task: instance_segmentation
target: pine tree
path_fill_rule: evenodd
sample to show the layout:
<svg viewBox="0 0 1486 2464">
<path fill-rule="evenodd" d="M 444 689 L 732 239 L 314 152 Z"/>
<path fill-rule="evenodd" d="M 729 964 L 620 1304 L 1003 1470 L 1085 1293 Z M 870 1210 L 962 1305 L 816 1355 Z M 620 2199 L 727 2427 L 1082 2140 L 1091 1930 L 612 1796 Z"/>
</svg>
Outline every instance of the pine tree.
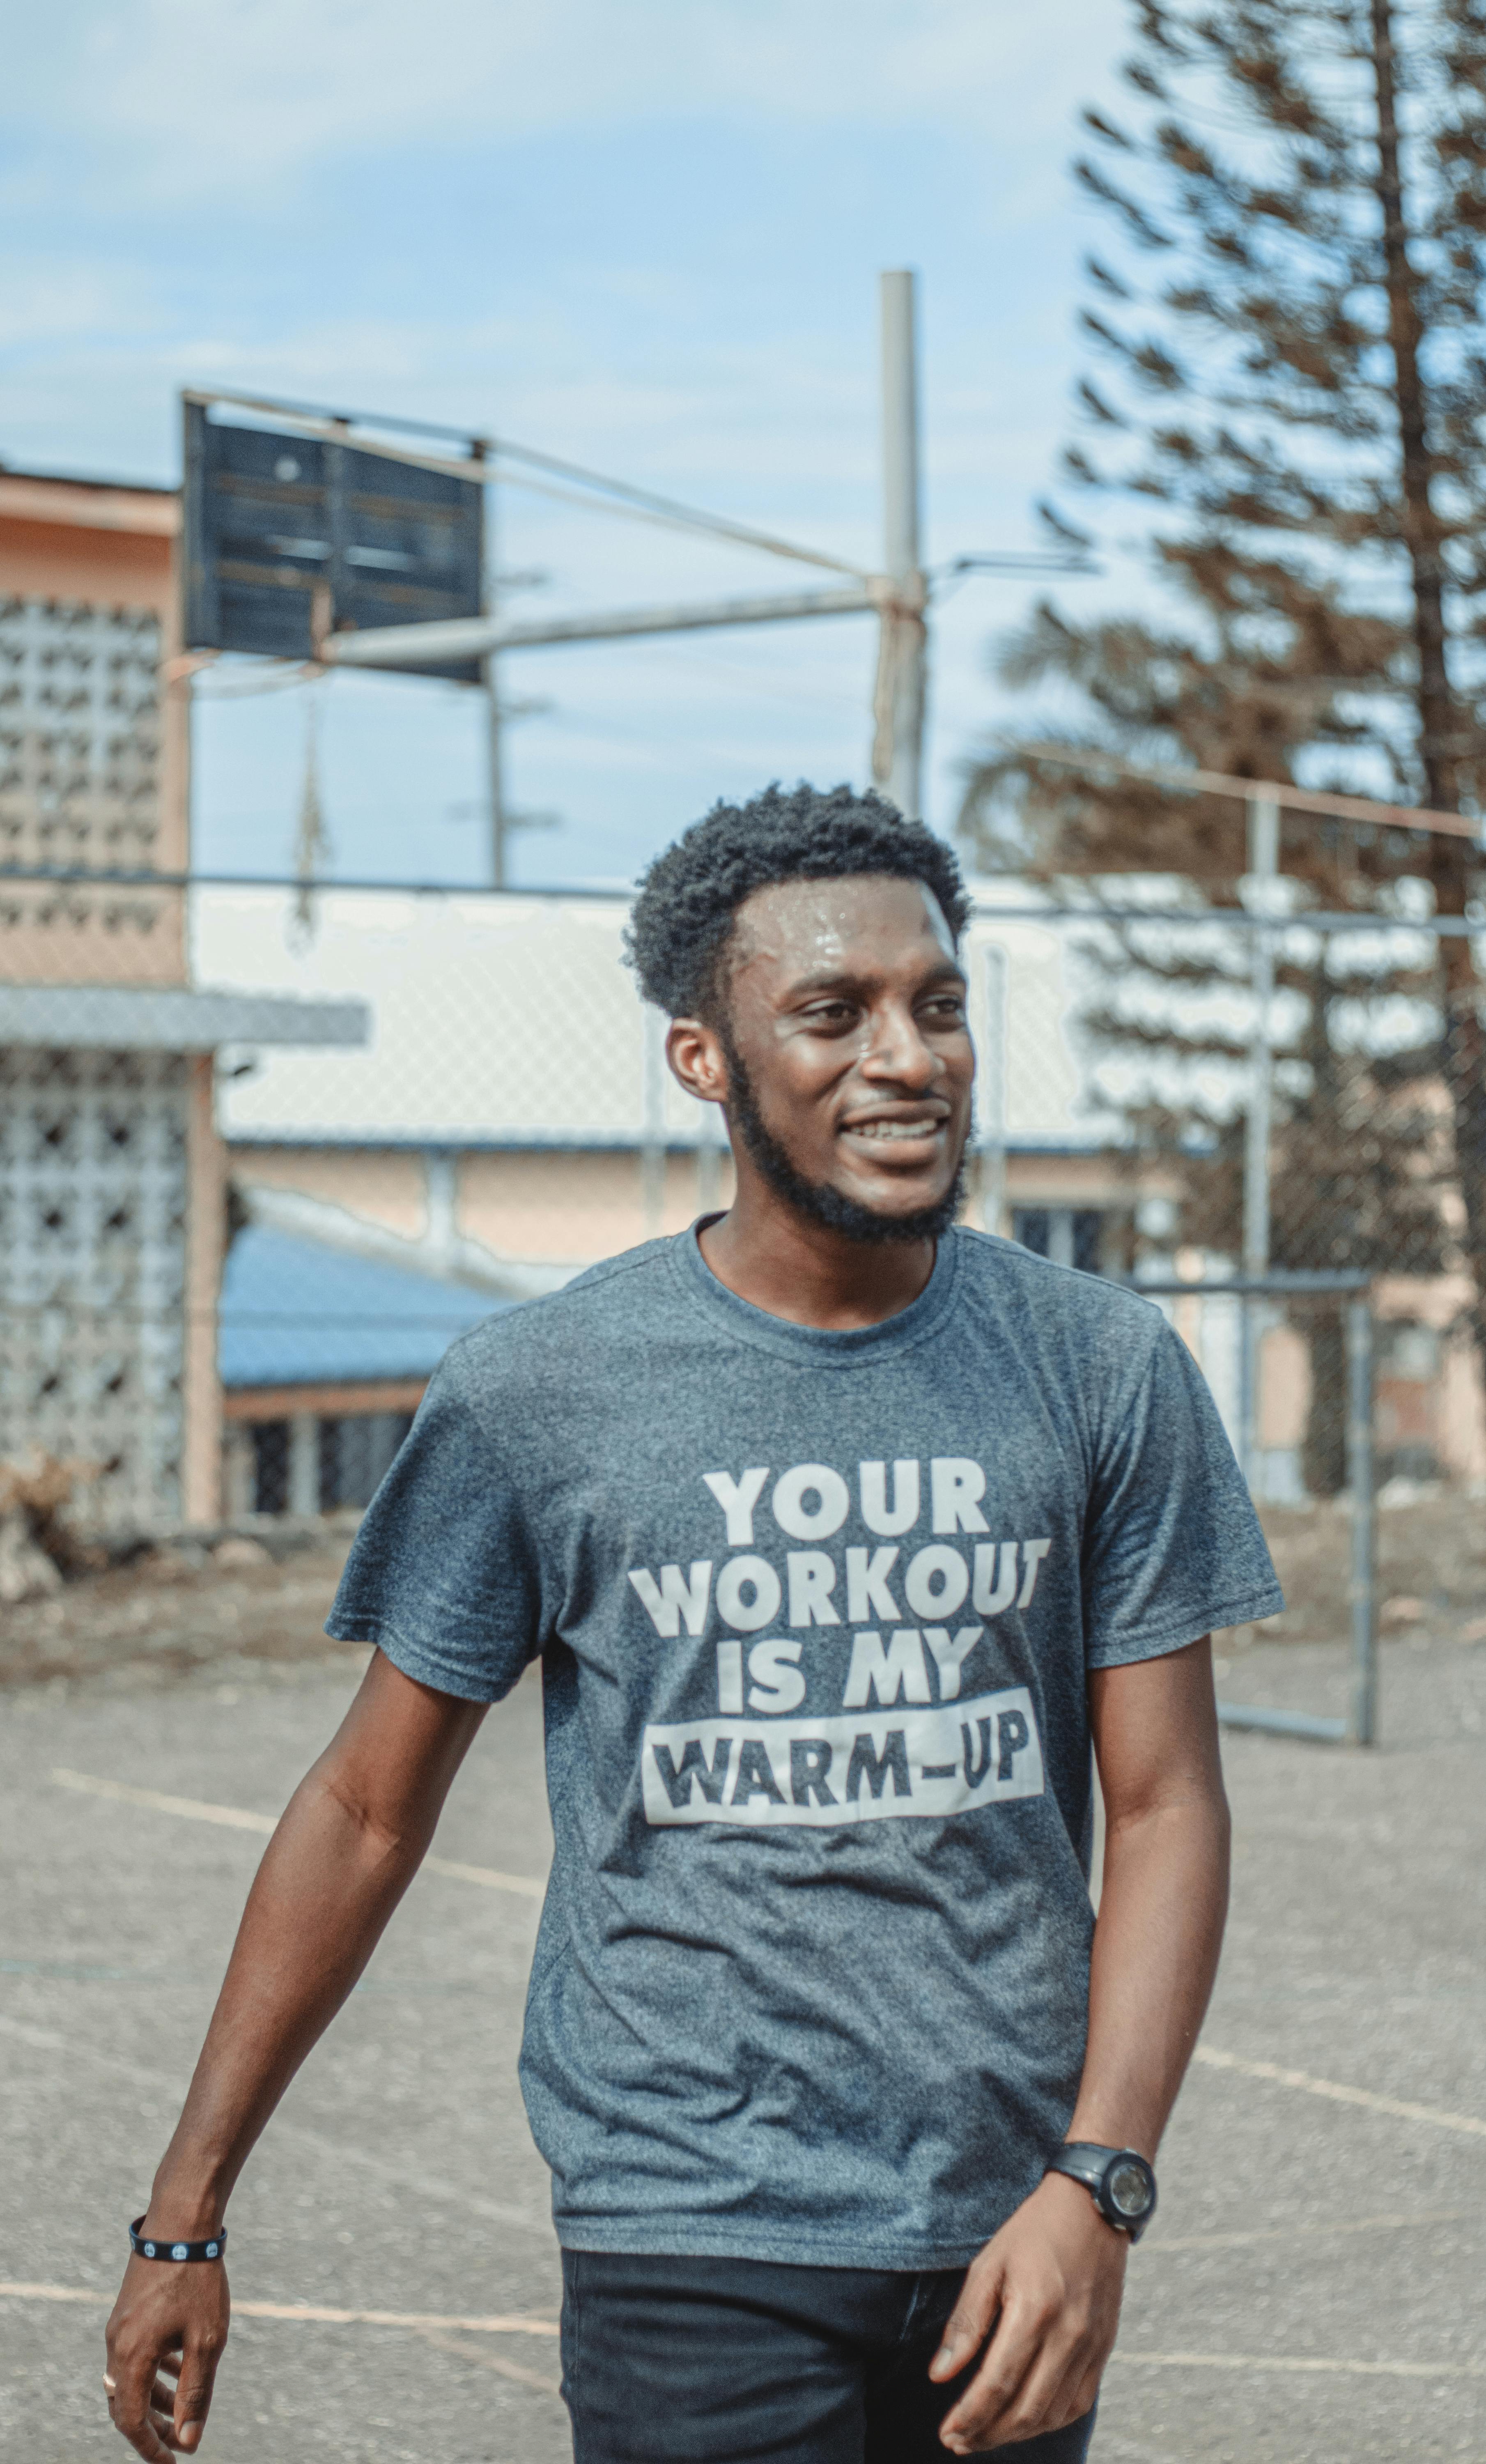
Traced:
<svg viewBox="0 0 1486 2464">
<path fill-rule="evenodd" d="M 1335 788 L 1475 815 L 1486 800 L 1486 731 L 1479 707 L 1486 636 L 1486 361 L 1478 342 L 1486 262 L 1486 0 L 1220 0 L 1186 9 L 1135 0 L 1130 124 L 1089 111 L 1077 180 L 1114 230 L 1114 249 L 1088 260 L 1083 336 L 1103 365 L 1079 386 L 1087 436 L 1064 455 L 1065 481 L 1146 507 L 1168 619 L 1138 615 L 1076 625 L 1044 603 L 1000 661 L 1008 682 L 1073 688 L 1088 713 L 1080 738 L 1141 759 Z M 1461 1259 L 1475 1285 L 1472 1331 L 1486 1352 L 1486 1017 L 1470 938 L 1454 935 L 1416 967 L 1388 972 L 1344 935 L 1280 966 L 1294 1027 L 1276 1149 L 1276 1263 L 1431 1271 Z M 1130 782 L 1101 786 L 1009 745 L 972 772 L 961 826 L 981 862 L 1067 873 L 1168 872 L 1187 877 L 1210 905 L 1234 906 L 1245 862 L 1242 810 Z M 1467 840 L 1285 818 L 1280 866 L 1314 904 L 1408 912 L 1407 880 L 1425 882 L 1437 914 L 1461 917 L 1478 890 L 1479 855 Z M 1242 1060 L 1241 1040 L 1189 1024 L 1193 991 L 1214 984 L 1214 959 L 1136 932 L 1093 1026 L 1124 1057 L 1153 1040 L 1149 988 L 1164 981 L 1186 1057 Z M 1220 1104 L 1210 1111 L 1211 1162 L 1189 1177 L 1191 1237 L 1237 1221 L 1237 1127 Z M 1167 1091 L 1139 1112 L 1147 1136 L 1173 1136 L 1204 1110 Z M 1341 1471 L 1311 1445 L 1313 1485 L 1333 1487 Z M 1042 510 L 1061 537 L 1088 538 L 1060 506 Z M 1316 1363 L 1319 1388 L 1340 1376 L 1340 1358 Z"/>
</svg>

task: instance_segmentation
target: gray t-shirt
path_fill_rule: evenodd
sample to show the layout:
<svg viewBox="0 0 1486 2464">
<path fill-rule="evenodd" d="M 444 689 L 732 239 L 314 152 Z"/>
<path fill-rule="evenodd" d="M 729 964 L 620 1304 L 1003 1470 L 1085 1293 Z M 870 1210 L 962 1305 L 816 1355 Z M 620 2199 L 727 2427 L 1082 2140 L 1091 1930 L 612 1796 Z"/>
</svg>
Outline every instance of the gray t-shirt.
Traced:
<svg viewBox="0 0 1486 2464">
<path fill-rule="evenodd" d="M 964 1229 L 944 1239 L 925 1292 L 885 1324 L 840 1333 L 782 1322 L 729 1293 L 705 1265 L 694 1232 L 645 1245 L 466 1335 L 448 1353 L 353 1547 L 327 1631 L 374 1642 L 411 1678 L 461 1698 L 493 1702 L 541 1655 L 555 1857 L 529 1988 L 521 2078 L 534 2134 L 554 2173 L 557 2231 L 568 2247 L 910 2269 L 964 2264 L 1036 2184 L 1072 2112 L 1085 2043 L 1090 1932 L 1091 1765 L 1085 1672 L 1154 1657 L 1283 1605 L 1261 1534 L 1202 1376 L 1155 1307 L 1128 1291 Z"/>
</svg>

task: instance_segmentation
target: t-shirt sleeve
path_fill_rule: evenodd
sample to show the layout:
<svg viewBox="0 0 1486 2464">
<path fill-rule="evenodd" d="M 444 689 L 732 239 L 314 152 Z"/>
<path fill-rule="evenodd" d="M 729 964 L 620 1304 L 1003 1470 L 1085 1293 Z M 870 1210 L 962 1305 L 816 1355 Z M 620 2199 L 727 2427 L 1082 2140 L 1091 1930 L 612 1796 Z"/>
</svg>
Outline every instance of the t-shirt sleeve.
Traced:
<svg viewBox="0 0 1486 2464">
<path fill-rule="evenodd" d="M 1082 1573 L 1086 1664 L 1115 1666 L 1173 1652 L 1212 1630 L 1272 1615 L 1285 1604 L 1246 1485 L 1204 1377 L 1183 1341 L 1163 1323 L 1137 1388 L 1101 1445 L 1084 1533 Z"/>
<path fill-rule="evenodd" d="M 467 1392 L 456 1350 L 440 1367 L 425 1395 L 411 1430 L 362 1520 L 324 1628 L 336 1639 L 373 1641 L 404 1674 L 432 1688 L 470 1701 L 494 1702 L 505 1696 L 541 1647 L 543 1622 L 539 1566 L 531 1529 L 513 1480 Z"/>
</svg>

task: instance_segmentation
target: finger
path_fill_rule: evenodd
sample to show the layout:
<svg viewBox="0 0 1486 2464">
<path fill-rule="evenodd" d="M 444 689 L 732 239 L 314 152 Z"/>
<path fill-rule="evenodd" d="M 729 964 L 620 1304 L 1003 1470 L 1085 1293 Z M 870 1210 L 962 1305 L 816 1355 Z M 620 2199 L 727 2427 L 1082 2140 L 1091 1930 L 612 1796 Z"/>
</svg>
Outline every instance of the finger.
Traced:
<svg viewBox="0 0 1486 2464">
<path fill-rule="evenodd" d="M 988 2433 L 999 2429 L 1016 2403 L 1057 2313 L 1012 2304 L 1002 2309 L 979 2369 L 940 2426 L 941 2440 L 954 2452 L 969 2452 L 990 2443 Z"/>
<path fill-rule="evenodd" d="M 1003 2283 L 1003 2271 L 998 2264 L 980 2269 L 978 2263 L 969 2270 L 929 2370 L 929 2379 L 938 2383 L 951 2379 L 965 2369 L 985 2342 L 994 2321 Z"/>
<path fill-rule="evenodd" d="M 1092 2410 L 1099 2397 L 1103 2376 L 1112 2346 L 1112 2338 L 1093 2329 L 1078 2343 L 1069 2368 L 1056 2398 L 1057 2413 L 1049 2416 L 1061 2428 L 1081 2420 Z"/>
<path fill-rule="evenodd" d="M 1074 2325 L 1068 2343 L 1065 2370 L 1060 2384 L 1045 2405 L 1040 2426 L 1050 2431 L 1065 2427 L 1085 2417 L 1093 2409 L 1099 2397 L 1104 2372 L 1114 2345 L 1118 2325 L 1118 2302 L 1112 2305 L 1096 2304 Z"/>
<path fill-rule="evenodd" d="M 115 2426 L 147 2464 L 170 2464 L 170 2451 L 164 2443 L 151 2412 L 161 2357 L 157 2349 L 143 2343 L 136 2353 L 126 2343 L 110 2351 L 112 2386 L 108 2395 L 109 2409 Z"/>
<path fill-rule="evenodd" d="M 1011 2445 L 1052 2433 L 1086 2416 L 1093 2409 L 1113 2338 L 1090 2318 L 1055 2311 L 1032 2354 L 1031 2363 L 1016 2391 L 995 2410 L 972 2416 L 968 2422 L 955 2418 L 979 2395 L 985 2373 L 980 2373 L 942 2426 L 954 2441 L 969 2440 L 964 2452 L 976 2452 L 990 2445 Z"/>
<path fill-rule="evenodd" d="M 1009 2408 L 1004 2410 L 994 2425 L 998 2436 L 1009 2444 L 1053 2432 L 1074 2417 L 1068 2402 L 1075 2375 L 1074 2366 L 1080 2339 L 1070 2336 L 1052 2338 L 1035 2360 Z"/>
<path fill-rule="evenodd" d="M 148 2409 L 142 2404 L 137 2408 L 124 2405 L 122 2388 L 110 2401 L 110 2409 L 115 2426 L 146 2464 L 173 2464 L 171 2450 L 165 2444 Z"/>
<path fill-rule="evenodd" d="M 1079 2376 L 1070 2392 L 1070 2409 L 1068 2418 L 1072 2421 L 1080 2421 L 1092 2411 L 1100 2396 L 1104 2372 L 1109 2354 L 1102 2353 L 1095 2364 L 1084 2368 Z"/>
<path fill-rule="evenodd" d="M 216 2369 L 222 2349 L 222 2337 L 205 2331 L 193 2337 L 184 2355 L 174 2400 L 172 2444 L 186 2452 L 193 2452 L 199 2441 L 209 2410 Z"/>
</svg>

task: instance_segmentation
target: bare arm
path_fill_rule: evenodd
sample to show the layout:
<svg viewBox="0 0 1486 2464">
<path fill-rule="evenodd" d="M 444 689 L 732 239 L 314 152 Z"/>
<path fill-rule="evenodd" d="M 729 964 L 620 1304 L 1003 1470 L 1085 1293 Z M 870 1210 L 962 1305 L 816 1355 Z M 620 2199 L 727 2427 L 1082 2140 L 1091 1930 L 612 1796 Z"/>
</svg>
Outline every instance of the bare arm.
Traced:
<svg viewBox="0 0 1486 2464">
<path fill-rule="evenodd" d="M 250 1895 L 226 1977 L 180 2120 L 155 2178 L 145 2224 L 160 2238 L 205 2238 L 220 2228 L 237 2176 L 286 2087 L 354 1986 L 429 1844 L 451 1783 L 486 1708 L 435 1692 L 403 1676 L 379 1651 L 337 1736 L 301 1783 L 271 1840 Z M 111 2412 L 117 2427 L 149 2464 L 164 2464 L 172 2449 L 194 2450 L 205 2422 L 229 2315 L 226 2271 L 220 2262 L 176 2266 L 131 2256 L 107 2332 Z"/>
<path fill-rule="evenodd" d="M 1220 1769 L 1210 1643 L 1206 1639 L 1168 1657 L 1092 1673 L 1089 1709 L 1107 1818 L 1103 1890 L 1092 1950 L 1088 2037 L 1081 2089 L 1067 2137 L 1136 2149 L 1152 2161 L 1199 2032 L 1215 1973 L 1228 1901 L 1229 1819 Z M 930 2375 L 945 2382 L 963 2371 L 985 2343 L 981 2366 L 942 2425 L 943 2441 L 954 2453 L 972 2453 L 1029 2438 L 1079 2419 L 1091 2409 L 1115 2338 L 1128 2246 L 1125 2236 L 1104 2221 L 1082 2185 L 1050 2175 L 985 2248 L 971 2269 Z"/>
</svg>

